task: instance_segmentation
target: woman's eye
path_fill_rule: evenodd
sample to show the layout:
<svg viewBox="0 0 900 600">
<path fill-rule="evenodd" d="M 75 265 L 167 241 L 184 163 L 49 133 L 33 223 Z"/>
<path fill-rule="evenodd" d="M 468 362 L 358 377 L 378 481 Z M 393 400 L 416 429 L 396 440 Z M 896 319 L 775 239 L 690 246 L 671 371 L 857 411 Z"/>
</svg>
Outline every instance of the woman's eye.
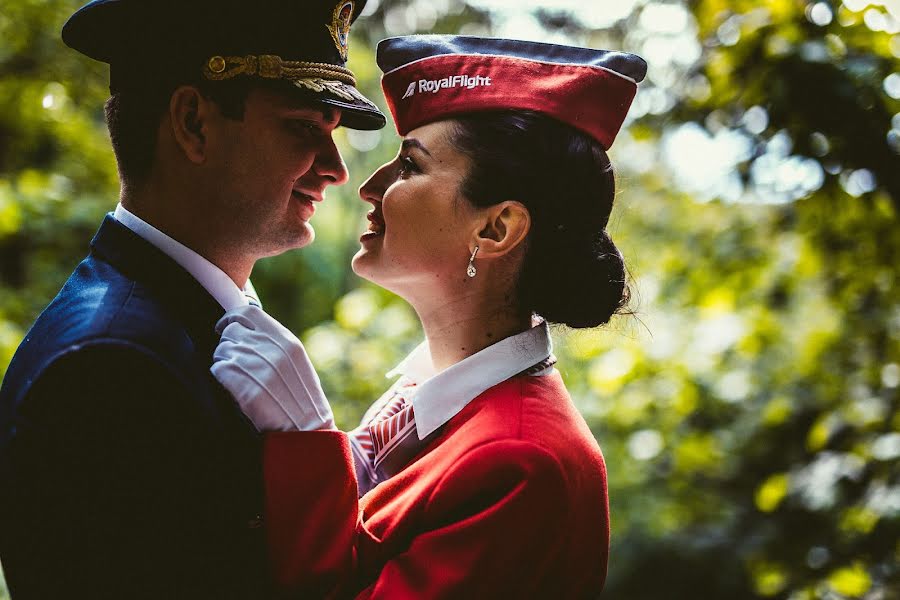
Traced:
<svg viewBox="0 0 900 600">
<path fill-rule="evenodd" d="M 409 157 L 400 157 L 400 167 L 399 169 L 400 175 L 404 177 L 410 175 L 410 174 L 419 172 L 419 169 L 415 162 Z"/>
</svg>

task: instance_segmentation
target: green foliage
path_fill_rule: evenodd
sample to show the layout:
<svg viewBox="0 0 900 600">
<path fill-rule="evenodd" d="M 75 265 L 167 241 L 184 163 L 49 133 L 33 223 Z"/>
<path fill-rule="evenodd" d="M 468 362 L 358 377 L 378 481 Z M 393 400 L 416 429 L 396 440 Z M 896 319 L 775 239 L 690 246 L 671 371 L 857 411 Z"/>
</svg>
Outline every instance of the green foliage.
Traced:
<svg viewBox="0 0 900 600">
<path fill-rule="evenodd" d="M 632 114 L 636 116 L 611 153 L 620 175 L 620 194 L 610 229 L 634 273 L 635 313 L 600 331 L 554 331 L 559 367 L 606 455 L 613 517 L 612 558 L 606 595 L 613 598 L 783 598 L 787 599 L 900 598 L 900 485 L 897 460 L 900 455 L 900 295 L 897 291 L 900 195 L 900 103 L 887 81 L 900 70 L 897 3 L 713 0 L 663 3 L 637 0 L 630 15 L 601 29 L 587 25 L 580 11 L 539 11 L 546 38 L 636 51 L 650 58 L 651 71 Z M 11 1 L 0 11 L 0 376 L 28 326 L 84 254 L 91 234 L 117 197 L 115 167 L 102 121 L 106 69 L 63 48 L 57 32 L 77 0 Z M 351 171 L 351 184 L 331 192 L 315 218 L 316 244 L 258 264 L 253 277 L 269 311 L 300 333 L 317 364 L 340 426 L 349 428 L 388 384 L 382 375 L 421 339 L 414 313 L 399 299 L 354 277 L 348 268 L 366 208 L 354 192 L 366 176 L 395 152 L 399 139 L 389 130 L 377 133 L 341 132 L 339 142 Z M 499 2 L 384 0 L 354 33 L 351 64 L 369 97 L 380 99 L 373 50 L 376 40 L 418 28 L 442 32 L 506 33 L 513 11 L 488 11 Z"/>
</svg>

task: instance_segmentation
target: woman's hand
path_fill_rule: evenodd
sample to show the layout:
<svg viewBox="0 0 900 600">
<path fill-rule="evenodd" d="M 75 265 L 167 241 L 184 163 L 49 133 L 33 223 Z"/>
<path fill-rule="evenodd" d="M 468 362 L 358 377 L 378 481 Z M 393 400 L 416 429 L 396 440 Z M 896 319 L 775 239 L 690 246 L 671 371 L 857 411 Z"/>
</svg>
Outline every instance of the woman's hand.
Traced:
<svg viewBox="0 0 900 600">
<path fill-rule="evenodd" d="M 211 372 L 236 400 L 240 408 L 260 432 L 279 431 L 335 429 L 332 411 L 323 391 L 317 374 L 300 340 L 276 320 L 256 306 L 244 306 L 227 312 L 217 324 L 216 329 L 222 336 L 215 353 Z"/>
</svg>

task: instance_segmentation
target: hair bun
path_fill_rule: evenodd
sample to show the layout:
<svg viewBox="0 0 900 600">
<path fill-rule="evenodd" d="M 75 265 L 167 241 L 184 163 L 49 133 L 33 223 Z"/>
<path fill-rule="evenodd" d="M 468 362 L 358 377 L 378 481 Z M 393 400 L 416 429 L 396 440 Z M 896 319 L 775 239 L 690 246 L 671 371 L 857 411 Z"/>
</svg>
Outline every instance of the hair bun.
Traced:
<svg viewBox="0 0 900 600">
<path fill-rule="evenodd" d="M 593 235 L 547 235 L 533 239 L 528 251 L 529 255 L 519 283 L 521 298 L 548 322 L 564 324 L 574 328 L 587 328 L 602 325 L 627 304 L 629 297 L 624 259 L 605 230 Z"/>
</svg>

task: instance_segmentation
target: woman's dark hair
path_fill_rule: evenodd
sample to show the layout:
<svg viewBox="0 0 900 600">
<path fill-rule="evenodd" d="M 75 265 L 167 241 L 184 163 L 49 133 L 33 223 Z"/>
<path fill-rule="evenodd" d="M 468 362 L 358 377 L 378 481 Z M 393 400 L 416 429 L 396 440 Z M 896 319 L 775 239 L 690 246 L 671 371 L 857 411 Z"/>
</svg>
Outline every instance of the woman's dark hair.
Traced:
<svg viewBox="0 0 900 600">
<path fill-rule="evenodd" d="M 592 327 L 605 324 L 628 304 L 629 295 L 623 258 L 606 231 L 615 195 L 615 180 L 612 166 L 603 147 L 587 134 L 539 113 L 527 111 L 492 111 L 455 117 L 456 127 L 451 134 L 451 144 L 469 157 L 471 165 L 468 175 L 461 185 L 461 193 L 477 207 L 486 207 L 508 200 L 518 200 L 529 210 L 532 224 L 526 242 L 525 258 L 516 286 L 519 307 L 540 315 L 548 321 L 578 328 Z"/>
</svg>

